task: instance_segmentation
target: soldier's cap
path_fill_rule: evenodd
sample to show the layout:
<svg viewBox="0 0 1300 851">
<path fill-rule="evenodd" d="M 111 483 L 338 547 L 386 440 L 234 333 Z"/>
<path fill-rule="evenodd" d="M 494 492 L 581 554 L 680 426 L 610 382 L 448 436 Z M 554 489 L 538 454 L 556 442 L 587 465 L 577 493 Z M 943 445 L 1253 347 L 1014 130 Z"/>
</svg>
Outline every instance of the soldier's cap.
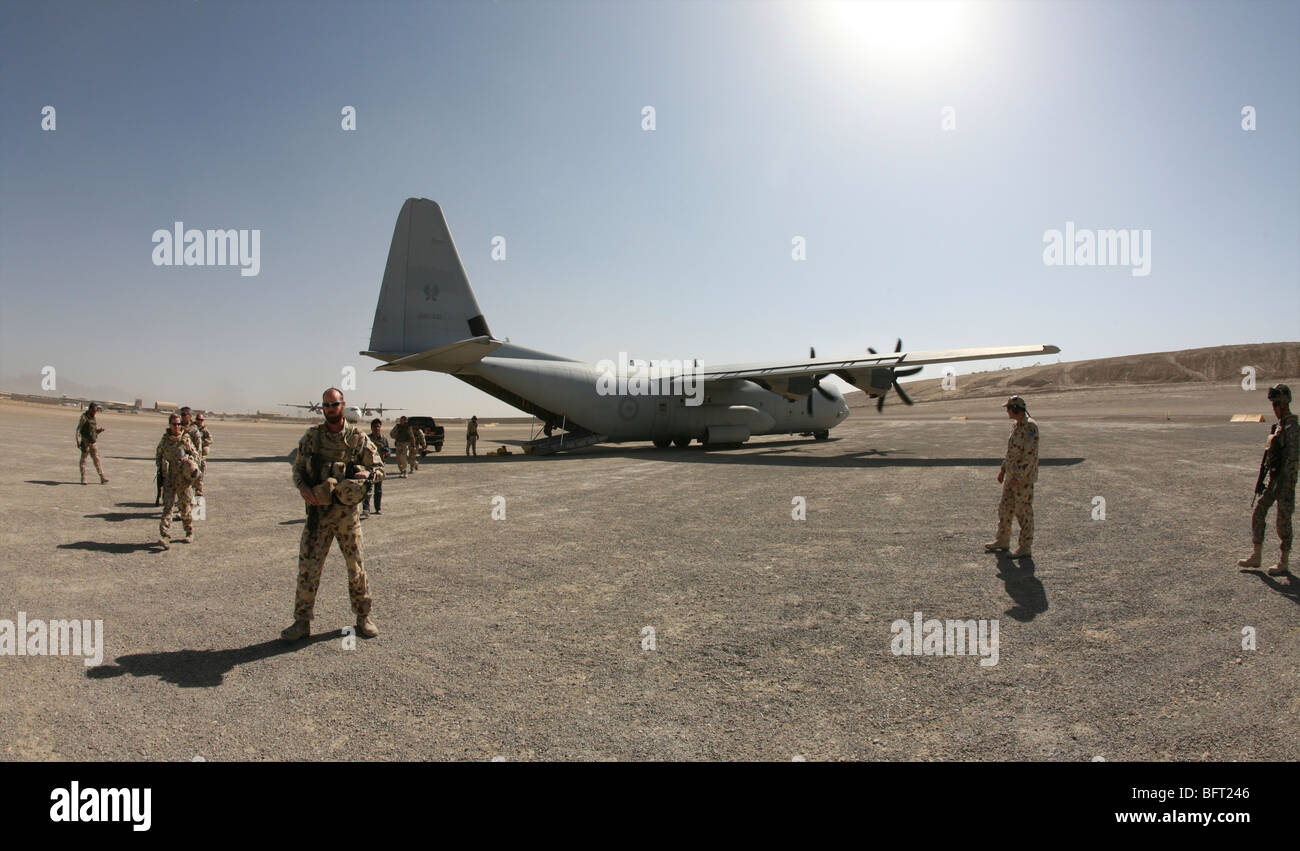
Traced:
<svg viewBox="0 0 1300 851">
<path fill-rule="evenodd" d="M 365 491 L 365 482 L 349 479 L 338 483 L 334 492 L 335 498 L 342 504 L 346 506 L 354 506 L 362 501 Z"/>
<path fill-rule="evenodd" d="M 1021 397 L 1017 395 L 1008 398 L 1003 407 L 1006 408 L 1023 411 L 1027 410 L 1027 406 L 1025 400 Z"/>
<path fill-rule="evenodd" d="M 1282 384 L 1278 384 L 1269 388 L 1267 396 L 1270 401 L 1281 400 L 1288 404 L 1292 402 L 1292 393 L 1288 385 Z"/>
<path fill-rule="evenodd" d="M 328 478 L 312 488 L 312 492 L 316 499 L 319 505 L 327 505 L 331 503 L 339 480 L 332 478 Z"/>
</svg>

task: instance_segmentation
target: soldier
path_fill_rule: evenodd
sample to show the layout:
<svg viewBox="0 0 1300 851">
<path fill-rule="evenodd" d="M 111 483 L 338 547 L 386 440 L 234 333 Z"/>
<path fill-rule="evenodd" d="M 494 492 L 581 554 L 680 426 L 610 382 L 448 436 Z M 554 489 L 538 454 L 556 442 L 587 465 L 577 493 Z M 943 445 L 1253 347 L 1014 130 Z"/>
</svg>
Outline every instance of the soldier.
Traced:
<svg viewBox="0 0 1300 851">
<path fill-rule="evenodd" d="M 466 444 L 466 454 L 468 457 L 473 449 L 473 455 L 477 456 L 476 444 L 478 437 L 478 423 L 476 415 L 471 417 L 467 425 Z"/>
<path fill-rule="evenodd" d="M 200 438 L 201 445 L 196 446 L 200 452 L 200 477 L 196 486 L 196 496 L 202 496 L 202 482 L 206 472 L 206 458 L 208 457 L 213 440 L 210 431 L 206 428 L 204 415 L 200 413 L 195 416 L 195 426 Z"/>
<path fill-rule="evenodd" d="M 308 429 L 299 442 L 293 468 L 293 480 L 307 506 L 307 520 L 300 542 L 299 569 L 293 624 L 281 632 L 282 640 L 295 641 L 308 636 L 322 569 L 332 541 L 337 538 L 349 575 L 349 593 L 359 635 L 369 638 L 379 634 L 370 617 L 372 603 L 361 553 L 362 538 L 358 505 L 364 492 L 364 483 L 372 478 L 381 479 L 383 475 L 383 460 L 374 445 L 360 429 L 345 422 L 343 412 L 344 396 L 338 388 L 329 388 L 322 396 L 325 422 Z"/>
<path fill-rule="evenodd" d="M 197 450 L 201 450 L 203 439 L 202 432 L 193 419 L 192 411 L 188 405 L 179 410 L 181 418 L 182 429 L 189 437 L 192 444 Z M 193 501 L 197 503 L 197 499 L 203 495 L 203 465 L 200 461 L 200 473 L 193 483 Z"/>
<path fill-rule="evenodd" d="M 80 451 L 80 468 L 81 484 L 86 486 L 85 471 L 87 455 L 93 460 L 94 467 L 99 476 L 102 484 L 107 484 L 109 480 L 104 476 L 96 445 L 98 437 L 105 429 L 97 426 L 95 418 L 98 408 L 97 403 L 91 402 L 79 419 L 76 429 L 76 443 Z"/>
<path fill-rule="evenodd" d="M 419 459 L 426 450 L 427 446 L 427 441 L 422 426 L 412 426 L 413 443 L 411 457 L 412 472 L 419 469 Z"/>
<path fill-rule="evenodd" d="M 406 479 L 409 460 L 413 445 L 412 427 L 407 423 L 407 416 L 401 416 L 390 433 L 395 443 L 399 473 L 399 477 Z"/>
<path fill-rule="evenodd" d="M 375 514 L 381 514 L 382 490 L 382 477 L 373 477 L 367 480 L 365 493 L 362 505 L 362 515 L 369 515 L 372 492 L 374 497 Z M 382 421 L 378 418 L 371 420 L 371 431 L 368 437 L 375 446 L 381 458 L 386 458 L 389 451 L 388 439 L 382 434 Z"/>
<path fill-rule="evenodd" d="M 1289 410 L 1293 395 L 1287 385 L 1279 384 L 1270 387 L 1267 394 L 1278 422 L 1270 431 L 1256 494 L 1262 494 L 1252 514 L 1252 532 L 1253 550 L 1251 555 L 1238 561 L 1239 568 L 1243 570 L 1261 567 L 1261 552 L 1266 530 L 1266 519 L 1269 508 L 1276 502 L 1276 531 L 1280 541 L 1280 560 L 1266 572 L 1271 576 L 1280 576 L 1289 572 L 1289 557 L 1293 536 L 1292 516 L 1294 511 L 1298 468 L 1300 464 L 1300 420 Z M 1265 472 L 1269 478 L 1266 486 L 1263 481 Z"/>
<path fill-rule="evenodd" d="M 163 549 L 170 549 L 169 531 L 172 521 L 173 504 L 178 502 L 187 544 L 193 540 L 194 533 L 189 488 L 198 471 L 199 453 L 191 441 L 189 435 L 182 430 L 181 417 L 171 413 L 167 432 L 160 441 L 156 449 L 156 460 L 162 475 L 163 486 L 162 501 L 162 512 L 159 529 L 159 543 Z"/>
<path fill-rule="evenodd" d="M 1031 555 L 1034 532 L 1032 498 L 1038 470 L 1038 427 L 1036 421 L 1028 416 L 1025 400 L 1019 396 L 1011 396 L 1004 405 L 1008 415 L 1016 424 L 1008 440 L 1007 452 L 996 480 L 1004 485 L 998 509 L 998 525 L 994 541 L 984 545 L 987 552 L 997 552 L 1009 549 L 1011 526 L 1013 517 L 1018 521 L 1020 528 L 1019 545 L 1011 558 L 1023 558 Z"/>
</svg>

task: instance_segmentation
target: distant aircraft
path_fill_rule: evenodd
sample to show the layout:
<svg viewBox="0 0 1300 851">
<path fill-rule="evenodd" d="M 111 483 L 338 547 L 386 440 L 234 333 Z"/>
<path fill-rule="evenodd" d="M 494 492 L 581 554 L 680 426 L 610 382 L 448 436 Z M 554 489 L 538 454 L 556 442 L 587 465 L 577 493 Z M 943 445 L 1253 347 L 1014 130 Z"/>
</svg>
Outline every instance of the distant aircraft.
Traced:
<svg viewBox="0 0 1300 851">
<path fill-rule="evenodd" d="M 841 359 L 801 359 L 708 367 L 692 363 L 630 361 L 595 365 L 510 344 L 493 336 L 475 298 L 439 205 L 431 200 L 410 198 L 404 203 L 397 220 L 373 322 L 369 348 L 359 354 L 383 361 L 376 371 L 427 370 L 449 374 L 510 405 L 540 418 L 549 428 L 560 426 L 568 433 L 531 443 L 537 452 L 599 443 L 650 440 L 658 447 L 687 446 L 694 439 L 706 444 L 738 444 L 761 434 L 810 434 L 820 441 L 848 417 L 849 408 L 837 388 L 819 383 L 832 374 L 878 399 L 878 409 L 891 387 L 908 404 L 912 404 L 896 381 L 928 364 L 1058 353 L 1057 346 L 1043 345 L 901 352 L 901 340 L 893 353 Z"/>
<path fill-rule="evenodd" d="M 370 406 L 366 404 L 359 406 L 359 411 L 366 416 L 375 415 L 383 417 L 385 411 L 394 411 L 407 410 L 404 408 L 396 408 L 390 407 L 386 408 L 382 405 L 374 406 Z"/>
<path fill-rule="evenodd" d="M 322 411 L 321 403 L 317 402 L 304 405 L 289 403 L 278 403 L 282 406 L 298 408 L 307 410 L 311 413 L 321 413 Z"/>
</svg>

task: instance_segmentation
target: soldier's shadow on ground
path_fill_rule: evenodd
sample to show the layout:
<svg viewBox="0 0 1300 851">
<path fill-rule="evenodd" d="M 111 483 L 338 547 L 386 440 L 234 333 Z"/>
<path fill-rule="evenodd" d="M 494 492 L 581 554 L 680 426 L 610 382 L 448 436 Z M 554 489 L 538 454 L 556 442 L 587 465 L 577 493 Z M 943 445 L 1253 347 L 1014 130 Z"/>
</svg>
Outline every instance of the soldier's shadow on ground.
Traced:
<svg viewBox="0 0 1300 851">
<path fill-rule="evenodd" d="M 1241 572 L 1256 576 L 1273 590 L 1293 603 L 1300 604 L 1300 587 L 1298 587 L 1294 576 L 1287 574 L 1287 583 L 1279 582 L 1277 578 L 1271 577 L 1262 569 L 1253 569 Z"/>
<path fill-rule="evenodd" d="M 163 681 L 184 688 L 207 688 L 220 686 L 224 681 L 224 676 L 236 666 L 300 650 L 316 643 L 343 638 L 343 631 L 339 629 L 331 632 L 316 634 L 306 639 L 291 643 L 276 638 L 246 647 L 223 650 L 186 650 L 128 655 L 116 658 L 113 663 L 98 666 L 87 671 L 86 676 L 92 679 L 108 679 L 128 674 L 138 677 L 157 676 Z"/>
<path fill-rule="evenodd" d="M 156 540 L 146 543 L 125 543 L 109 542 L 79 541 L 77 542 L 57 545 L 61 549 L 85 550 L 117 554 L 147 551 L 163 552 Z"/>
<path fill-rule="evenodd" d="M 288 463 L 288 455 L 279 455 L 275 456 L 264 456 L 237 458 L 214 458 L 210 457 L 206 458 L 206 464 L 235 463 L 268 463 L 275 462 Z M 155 462 L 156 458 L 150 457 L 108 456 L 108 460 L 137 461 L 146 461 Z"/>
<path fill-rule="evenodd" d="M 1011 558 L 1005 553 L 997 553 L 998 571 L 997 577 L 1003 581 L 1007 593 L 1016 604 L 1004 614 L 1020 622 L 1028 622 L 1038 615 L 1048 610 L 1049 606 L 1044 586 L 1034 575 L 1036 565 L 1031 557 L 1015 560 Z"/>
<path fill-rule="evenodd" d="M 103 519 L 110 522 L 120 522 L 125 520 L 146 518 L 156 520 L 160 514 L 156 511 L 151 512 L 107 512 L 85 515 L 86 519 Z"/>
<path fill-rule="evenodd" d="M 25 480 L 25 483 L 49 486 L 68 485 L 76 485 L 80 483 L 76 481 L 63 481 L 41 480 Z"/>
<path fill-rule="evenodd" d="M 126 508 L 157 508 L 160 506 L 156 503 L 134 502 L 120 502 L 115 504 L 117 507 Z M 156 513 L 151 516 L 156 516 Z"/>
</svg>

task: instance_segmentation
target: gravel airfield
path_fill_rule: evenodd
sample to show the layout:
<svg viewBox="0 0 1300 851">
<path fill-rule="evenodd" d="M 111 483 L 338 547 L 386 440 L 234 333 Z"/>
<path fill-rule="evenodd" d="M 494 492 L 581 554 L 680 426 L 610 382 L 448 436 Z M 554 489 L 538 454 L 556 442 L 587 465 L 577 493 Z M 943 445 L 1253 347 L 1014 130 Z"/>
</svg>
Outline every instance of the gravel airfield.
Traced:
<svg viewBox="0 0 1300 851">
<path fill-rule="evenodd" d="M 656 449 L 646 443 L 596 447 L 546 459 L 519 454 L 526 425 L 484 425 L 480 453 L 506 444 L 512 456 L 464 458 L 463 425 L 449 425 L 447 446 L 404 481 L 389 462 L 383 514 L 364 520 L 364 550 L 380 637 L 351 640 L 340 631 L 353 623 L 338 549 L 326 562 L 311 640 L 287 645 L 277 635 L 290 622 L 304 506 L 290 483 L 287 456 L 305 426 L 209 420 L 215 441 L 196 542 L 158 550 L 152 457 L 165 417 L 101 412 L 101 455 L 110 485 L 78 484 L 74 409 L 0 401 L 0 505 L 5 513 L 0 618 L 103 620 L 103 664 L 88 668 L 78 656 L 0 656 L 0 752 L 6 760 L 1221 760 L 1300 759 L 1293 725 L 1300 710 L 1300 601 L 1295 578 L 1237 572 L 1235 560 L 1248 552 L 1250 499 L 1268 423 L 1229 424 L 1231 413 L 1267 413 L 1264 393 L 1224 383 L 1025 394 L 1042 431 L 1034 557 L 1021 563 L 981 551 L 994 532 L 998 468 L 1011 425 L 995 398 L 857 408 L 829 441 L 765 436 L 734 450 Z M 892 623 L 927 618 L 998 621 L 998 664 L 981 666 L 981 655 L 894 655 Z M 1270 516 L 1265 565 L 1277 558 L 1277 540 Z M 1245 627 L 1253 628 L 1256 649 L 1243 649 Z M 791 517 L 802 496 L 807 519 Z"/>
</svg>

